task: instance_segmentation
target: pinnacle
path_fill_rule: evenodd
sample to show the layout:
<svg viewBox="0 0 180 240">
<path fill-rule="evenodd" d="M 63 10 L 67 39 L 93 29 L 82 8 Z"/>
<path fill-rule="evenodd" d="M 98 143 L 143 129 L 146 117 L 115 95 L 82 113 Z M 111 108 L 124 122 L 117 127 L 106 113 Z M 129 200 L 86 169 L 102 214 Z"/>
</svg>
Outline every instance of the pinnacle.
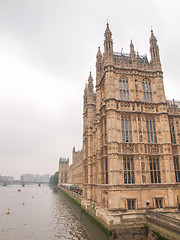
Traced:
<svg viewBox="0 0 180 240">
<path fill-rule="evenodd" d="M 111 34 L 110 28 L 109 27 L 109 23 L 107 23 L 105 32 L 105 36 L 107 34 Z"/>
<path fill-rule="evenodd" d="M 99 46 L 98 48 L 97 57 L 100 56 L 102 56 L 101 51 Z"/>
<path fill-rule="evenodd" d="M 93 82 L 93 77 L 92 79 L 91 70 L 90 73 L 88 80 L 88 83 Z"/>
<path fill-rule="evenodd" d="M 134 46 L 134 45 L 131 38 L 130 45 L 131 46 L 135 47 Z"/>
<path fill-rule="evenodd" d="M 155 39 L 156 41 L 156 38 L 153 32 L 153 29 L 151 29 L 151 35 L 150 40 L 151 40 Z"/>
<path fill-rule="evenodd" d="M 87 93 L 87 82 L 85 85 L 84 93 Z"/>
</svg>

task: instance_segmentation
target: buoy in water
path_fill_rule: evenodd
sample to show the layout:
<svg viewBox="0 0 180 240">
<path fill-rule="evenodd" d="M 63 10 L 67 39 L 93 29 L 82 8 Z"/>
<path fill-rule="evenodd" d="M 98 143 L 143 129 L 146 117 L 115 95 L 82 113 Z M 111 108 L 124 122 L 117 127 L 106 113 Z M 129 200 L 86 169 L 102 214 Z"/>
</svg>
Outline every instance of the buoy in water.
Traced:
<svg viewBox="0 0 180 240">
<path fill-rule="evenodd" d="M 7 214 L 10 214 L 10 209 L 8 207 L 8 211 Z"/>
</svg>

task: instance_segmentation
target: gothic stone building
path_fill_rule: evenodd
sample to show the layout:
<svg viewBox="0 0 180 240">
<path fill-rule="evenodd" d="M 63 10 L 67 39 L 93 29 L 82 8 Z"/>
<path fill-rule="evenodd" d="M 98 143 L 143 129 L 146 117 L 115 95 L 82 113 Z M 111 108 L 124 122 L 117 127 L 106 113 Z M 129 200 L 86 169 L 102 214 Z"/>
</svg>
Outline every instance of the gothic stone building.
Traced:
<svg viewBox="0 0 180 240">
<path fill-rule="evenodd" d="M 64 158 L 60 158 L 59 161 L 59 174 L 58 185 L 61 185 L 61 183 L 67 183 L 67 179 L 69 164 L 69 157 L 68 159 Z"/>
<path fill-rule="evenodd" d="M 163 83 L 163 76 L 157 40 L 151 29 L 150 48 L 151 61 L 149 62 L 146 56 L 141 56 L 135 52 L 132 40 L 130 44 L 130 54 L 126 54 L 117 52 L 113 52 L 113 47 L 112 34 L 107 23 L 104 44 L 104 54 L 98 49 L 96 65 L 96 93 L 94 92 L 93 79 L 90 72 L 89 79 L 84 91 L 83 135 L 83 180 L 84 184 L 82 205 L 86 207 L 94 207 L 96 214 L 103 217 L 107 222 L 111 220 L 118 224 L 119 218 L 115 219 L 115 215 L 123 213 L 139 213 L 144 211 L 148 208 L 163 211 L 176 211 L 178 208 L 178 200 L 180 196 L 180 126 L 179 122 L 180 116 L 180 109 L 176 103 L 167 103 Z"/>
<path fill-rule="evenodd" d="M 76 185 L 82 189 L 83 187 L 83 152 L 82 150 L 78 151 L 75 150 L 75 148 L 74 146 L 72 153 L 72 164 L 69 166 L 68 171 L 68 183 Z"/>
</svg>

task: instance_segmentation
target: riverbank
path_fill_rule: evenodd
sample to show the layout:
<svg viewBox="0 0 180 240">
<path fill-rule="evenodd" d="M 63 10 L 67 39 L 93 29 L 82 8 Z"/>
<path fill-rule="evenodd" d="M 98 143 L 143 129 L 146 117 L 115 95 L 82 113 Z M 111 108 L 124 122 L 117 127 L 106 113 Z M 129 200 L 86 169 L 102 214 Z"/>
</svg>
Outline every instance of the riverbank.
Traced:
<svg viewBox="0 0 180 240">
<path fill-rule="evenodd" d="M 58 187 L 58 190 L 63 197 L 69 204 L 70 206 L 76 213 L 81 222 L 86 229 L 90 236 L 94 240 L 111 240 L 115 239 L 122 240 L 180 240 L 180 221 L 176 218 L 180 218 L 180 214 L 178 212 L 173 215 L 169 216 L 169 213 L 158 213 L 148 210 L 144 213 L 140 213 L 135 215 L 127 213 L 122 213 L 118 215 L 121 219 L 121 224 L 115 224 L 107 225 L 101 218 L 97 216 L 93 208 L 86 208 L 82 205 L 83 199 L 80 195 L 62 187 Z M 117 218 L 118 214 L 114 213 Z"/>
<path fill-rule="evenodd" d="M 90 236 L 93 240 L 106 240 L 110 239 L 111 233 L 111 231 L 107 225 L 99 219 L 89 210 L 82 207 L 81 204 L 82 197 L 80 195 L 70 191 L 61 187 L 58 187 L 58 190 L 60 193 L 69 204 L 72 209 L 74 210 L 78 217 L 81 222 L 87 231 Z"/>
</svg>

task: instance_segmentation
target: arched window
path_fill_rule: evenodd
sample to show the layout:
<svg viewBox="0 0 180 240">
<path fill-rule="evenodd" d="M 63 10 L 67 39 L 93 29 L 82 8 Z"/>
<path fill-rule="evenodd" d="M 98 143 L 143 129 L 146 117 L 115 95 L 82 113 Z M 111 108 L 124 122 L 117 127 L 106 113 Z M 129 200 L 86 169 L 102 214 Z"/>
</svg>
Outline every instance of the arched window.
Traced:
<svg viewBox="0 0 180 240">
<path fill-rule="evenodd" d="M 147 102 L 152 102 L 152 94 L 151 87 L 151 83 L 148 79 L 144 79 L 142 83 L 143 85 L 143 89 L 144 101 Z"/>
<path fill-rule="evenodd" d="M 170 119 L 169 122 L 170 130 L 171 140 L 172 144 L 176 144 L 176 139 L 174 125 L 173 119 Z"/>
<path fill-rule="evenodd" d="M 147 118 L 146 121 L 147 135 L 148 139 L 148 143 L 157 143 L 156 128 L 155 123 L 155 119 L 153 118 Z"/>
<path fill-rule="evenodd" d="M 132 135 L 131 122 L 131 118 L 127 116 L 122 116 L 121 120 L 122 134 L 122 142 L 132 142 Z"/>
<path fill-rule="evenodd" d="M 176 182 L 180 182 L 180 166 L 178 156 L 175 156 L 173 157 L 174 163 L 175 174 Z"/>
<path fill-rule="evenodd" d="M 150 167 L 150 171 L 151 183 L 161 183 L 160 169 L 159 158 L 157 157 L 150 157 L 149 160 Z"/>
<path fill-rule="evenodd" d="M 121 77 L 119 81 L 120 96 L 120 100 L 128 101 L 129 99 L 129 92 L 128 81 L 125 77 Z"/>
<path fill-rule="evenodd" d="M 107 144 L 107 127 L 106 120 L 105 118 L 104 124 L 104 128 L 105 140 L 105 144 Z"/>
<path fill-rule="evenodd" d="M 133 157 L 128 156 L 124 156 L 123 159 L 124 175 L 124 184 L 133 184 L 135 183 L 134 168 L 134 164 Z"/>
</svg>

